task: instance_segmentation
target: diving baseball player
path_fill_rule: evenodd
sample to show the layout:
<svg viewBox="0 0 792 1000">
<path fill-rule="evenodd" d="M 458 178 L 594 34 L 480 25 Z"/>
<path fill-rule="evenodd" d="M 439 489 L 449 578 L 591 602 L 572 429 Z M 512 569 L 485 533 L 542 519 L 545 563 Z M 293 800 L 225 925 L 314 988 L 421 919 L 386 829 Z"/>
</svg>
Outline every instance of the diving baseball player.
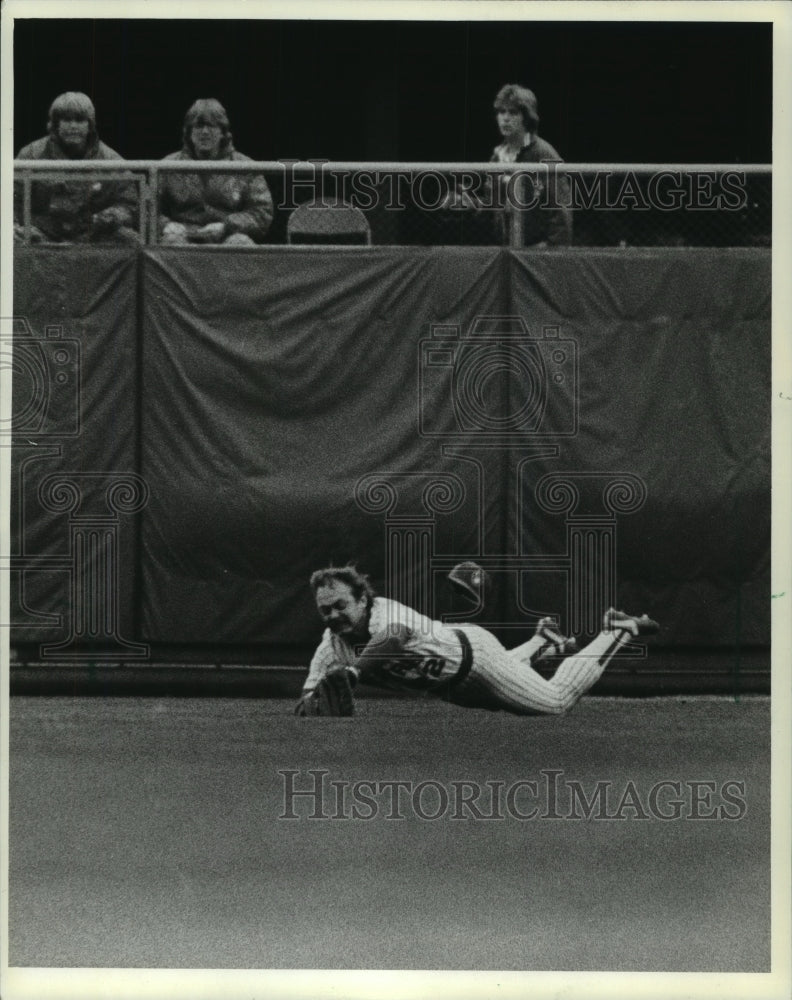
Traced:
<svg viewBox="0 0 792 1000">
<path fill-rule="evenodd" d="M 458 705 L 527 714 L 562 714 L 572 707 L 599 678 L 617 650 L 638 636 L 656 633 L 660 626 L 644 615 L 638 617 L 610 608 L 604 613 L 602 631 L 584 649 L 576 653 L 576 642 L 553 631 L 551 619 L 541 619 L 531 640 L 514 649 L 506 650 L 494 635 L 478 625 L 467 624 L 451 626 L 432 620 L 393 600 L 376 596 L 367 578 L 352 566 L 318 569 L 310 579 L 319 614 L 327 627 L 312 659 L 296 715 L 351 715 L 354 711 L 353 689 L 357 682 L 426 691 Z M 487 574 L 473 562 L 457 565 L 448 577 L 457 588 L 477 599 Z M 532 666 L 538 659 L 565 655 L 551 679 L 545 679 Z"/>
</svg>

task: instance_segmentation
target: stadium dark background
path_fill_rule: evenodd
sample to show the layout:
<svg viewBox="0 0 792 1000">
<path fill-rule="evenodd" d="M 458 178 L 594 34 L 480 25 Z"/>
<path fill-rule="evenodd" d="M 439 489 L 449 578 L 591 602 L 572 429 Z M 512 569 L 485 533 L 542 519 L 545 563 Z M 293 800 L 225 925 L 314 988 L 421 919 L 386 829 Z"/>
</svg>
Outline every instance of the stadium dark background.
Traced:
<svg viewBox="0 0 792 1000">
<path fill-rule="evenodd" d="M 692 162 L 759 163 L 771 160 L 772 104 L 772 25 L 751 23 L 523 22 L 378 22 L 227 20 L 202 21 L 29 19 L 15 21 L 15 149 L 44 134 L 49 103 L 64 90 L 84 90 L 96 103 L 100 136 L 126 158 L 159 158 L 179 148 L 184 112 L 196 97 L 216 96 L 228 109 L 237 148 L 256 159 L 418 160 L 477 161 L 487 159 L 497 140 L 491 101 L 502 83 L 519 82 L 536 90 L 542 121 L 540 131 L 569 162 Z"/>
</svg>

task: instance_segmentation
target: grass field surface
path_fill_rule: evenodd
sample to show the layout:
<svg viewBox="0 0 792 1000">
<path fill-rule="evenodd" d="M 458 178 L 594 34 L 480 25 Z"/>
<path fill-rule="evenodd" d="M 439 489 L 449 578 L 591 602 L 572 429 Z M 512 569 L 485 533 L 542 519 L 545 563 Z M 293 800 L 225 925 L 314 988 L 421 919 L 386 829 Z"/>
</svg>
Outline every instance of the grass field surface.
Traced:
<svg viewBox="0 0 792 1000">
<path fill-rule="evenodd" d="M 282 699 L 14 697 L 10 703 L 9 965 L 14 966 L 258 969 L 604 970 L 762 972 L 770 965 L 770 715 L 768 698 L 678 698 L 632 700 L 589 697 L 565 717 L 519 718 L 425 700 L 363 700 L 352 719 L 297 719 Z"/>
</svg>

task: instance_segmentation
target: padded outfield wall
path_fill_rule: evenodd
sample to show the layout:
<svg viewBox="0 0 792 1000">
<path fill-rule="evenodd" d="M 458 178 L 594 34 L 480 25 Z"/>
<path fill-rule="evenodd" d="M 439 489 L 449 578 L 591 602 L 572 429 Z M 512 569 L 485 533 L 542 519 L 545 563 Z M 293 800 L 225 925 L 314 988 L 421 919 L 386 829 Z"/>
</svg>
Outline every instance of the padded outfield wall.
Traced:
<svg viewBox="0 0 792 1000">
<path fill-rule="evenodd" d="M 377 585 L 438 615 L 448 610 L 442 579 L 454 560 L 476 558 L 493 570 L 493 601 L 476 619 L 518 642 L 538 614 L 560 613 L 563 626 L 582 635 L 592 631 L 603 601 L 653 613 L 663 624 L 659 645 L 717 647 L 769 645 L 770 489 L 770 254 L 763 249 L 578 249 L 518 252 L 499 248 L 153 248 L 137 251 L 66 247 L 22 247 L 15 258 L 15 342 L 12 642 L 44 644 L 45 656 L 80 657 L 86 647 L 120 661 L 150 656 L 144 644 L 200 647 L 258 648 L 262 661 L 314 645 L 320 630 L 305 581 L 314 567 L 356 560 Z"/>
</svg>

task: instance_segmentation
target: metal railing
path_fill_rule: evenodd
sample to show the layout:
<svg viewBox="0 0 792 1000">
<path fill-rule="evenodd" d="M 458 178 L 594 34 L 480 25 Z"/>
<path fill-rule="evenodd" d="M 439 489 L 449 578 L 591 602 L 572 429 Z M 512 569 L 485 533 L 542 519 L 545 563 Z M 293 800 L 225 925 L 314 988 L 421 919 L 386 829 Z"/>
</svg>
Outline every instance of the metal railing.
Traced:
<svg viewBox="0 0 792 1000">
<path fill-rule="evenodd" d="M 375 245 L 416 245 L 501 243 L 522 248 L 526 213 L 570 212 L 574 221 L 573 243 L 588 246 L 724 246 L 769 245 L 771 240 L 772 168 L 766 164 L 690 164 L 542 163 L 538 164 L 310 161 L 178 161 L 174 160 L 68 161 L 15 161 L 15 185 L 22 242 L 31 242 L 32 187 L 37 181 L 90 183 L 102 178 L 135 183 L 139 237 L 146 245 L 158 244 L 160 225 L 159 196 L 161 177 L 170 173 L 256 174 L 265 176 L 273 193 L 275 220 L 268 242 L 285 243 L 285 219 L 300 203 L 316 198 L 358 206 L 370 221 Z M 492 224 L 508 215 L 510 224 L 507 229 Z"/>
</svg>

